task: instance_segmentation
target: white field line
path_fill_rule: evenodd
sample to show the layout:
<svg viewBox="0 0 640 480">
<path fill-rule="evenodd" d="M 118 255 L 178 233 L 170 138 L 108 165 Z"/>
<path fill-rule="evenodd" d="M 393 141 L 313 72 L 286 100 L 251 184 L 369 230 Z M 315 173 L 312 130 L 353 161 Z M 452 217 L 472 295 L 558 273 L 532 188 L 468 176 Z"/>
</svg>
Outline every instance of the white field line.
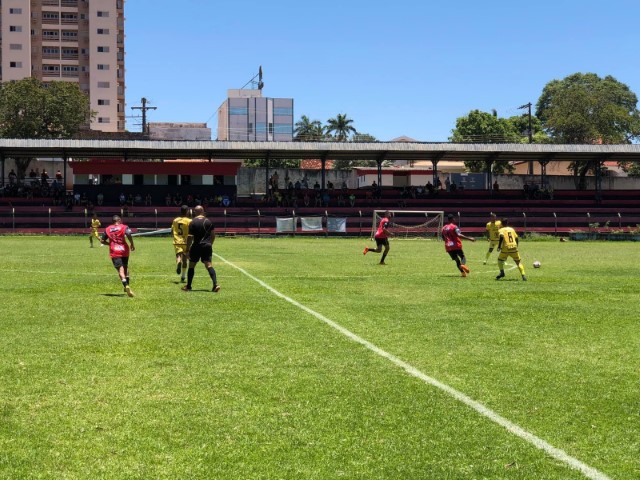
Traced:
<svg viewBox="0 0 640 480">
<path fill-rule="evenodd" d="M 416 368 L 359 336 L 324 316 L 280 292 L 242 268 L 215 253 L 213 254 L 223 262 L 237 270 L 269 291 L 276 296 L 297 307 L 330 326 L 351 340 L 360 344 L 404 370 L 409 374 L 447 393 L 452 397 L 466 405 L 493 422 L 503 427 L 512 434 L 524 440 L 554 458 L 564 463 L 570 467 L 580 472 L 587 478 L 594 480 L 611 480 L 608 476 L 596 469 L 584 463 L 505 418 L 499 414 L 463 393 L 423 373 Z"/>
</svg>

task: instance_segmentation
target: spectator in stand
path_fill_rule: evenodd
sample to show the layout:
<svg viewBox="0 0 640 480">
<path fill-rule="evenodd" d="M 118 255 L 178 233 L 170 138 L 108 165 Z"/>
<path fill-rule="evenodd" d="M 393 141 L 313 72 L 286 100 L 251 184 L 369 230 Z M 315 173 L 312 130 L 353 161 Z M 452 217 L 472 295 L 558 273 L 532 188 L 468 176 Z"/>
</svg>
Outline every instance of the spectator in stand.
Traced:
<svg viewBox="0 0 640 480">
<path fill-rule="evenodd" d="M 63 180 L 63 176 L 61 171 L 58 169 L 56 172 L 55 177 L 59 182 Z"/>
<path fill-rule="evenodd" d="M 302 185 L 300 181 L 301 180 L 297 180 L 294 185 L 294 189 L 297 191 L 301 190 L 302 186 Z"/>
<path fill-rule="evenodd" d="M 334 184 L 330 181 L 328 181 L 327 184 L 327 189 L 332 190 L 333 190 L 334 186 Z"/>
<path fill-rule="evenodd" d="M 451 182 L 448 176 L 445 180 L 445 189 L 447 192 L 451 190 Z"/>
<path fill-rule="evenodd" d="M 303 189 L 307 189 L 309 188 L 308 183 L 308 179 L 306 173 L 301 182 L 301 186 Z"/>
<path fill-rule="evenodd" d="M 151 193 L 147 193 L 145 197 L 145 206 L 151 206 L 152 204 L 152 198 L 150 194 Z"/>
<path fill-rule="evenodd" d="M 81 205 L 86 207 L 88 202 L 88 198 L 86 192 L 84 192 L 81 194 L 80 203 Z"/>
<path fill-rule="evenodd" d="M 344 207 L 345 205 L 345 199 L 343 194 L 341 193 L 340 192 L 337 198 L 337 205 L 340 207 Z"/>
<path fill-rule="evenodd" d="M 126 201 L 126 197 L 124 193 L 120 193 L 119 198 L 119 204 L 121 207 L 125 205 Z"/>
<path fill-rule="evenodd" d="M 303 204 L 305 207 L 309 207 L 310 203 L 310 199 L 309 195 L 307 191 L 305 191 L 303 198 Z"/>
<path fill-rule="evenodd" d="M 493 184 L 493 192 L 497 194 L 499 191 L 499 185 L 496 178 Z"/>
<path fill-rule="evenodd" d="M 10 186 L 16 185 L 17 183 L 17 176 L 14 170 L 15 169 L 11 169 L 8 175 L 9 183 Z"/>
<path fill-rule="evenodd" d="M 41 174 L 41 182 L 43 186 L 47 185 L 48 187 L 48 182 L 49 176 L 46 171 L 44 168 Z"/>
<path fill-rule="evenodd" d="M 455 181 L 452 181 L 449 188 L 451 192 L 456 192 L 457 190 L 457 183 L 456 185 Z"/>
<path fill-rule="evenodd" d="M 322 202 L 324 207 L 328 207 L 330 202 L 330 195 L 327 190 L 325 190 L 322 195 Z"/>
<path fill-rule="evenodd" d="M 320 185 L 317 180 L 316 181 L 313 186 L 314 190 L 319 191 L 320 189 Z"/>
<path fill-rule="evenodd" d="M 434 194 L 435 189 L 433 185 L 429 180 L 425 186 L 427 192 L 430 196 Z"/>
<path fill-rule="evenodd" d="M 349 203 L 351 207 L 353 207 L 355 206 L 356 198 L 355 194 L 353 193 L 352 192 L 349 196 Z"/>
<path fill-rule="evenodd" d="M 102 206 L 104 202 L 104 196 L 101 191 L 97 195 L 97 202 L 98 206 Z"/>
<path fill-rule="evenodd" d="M 142 205 L 143 201 L 142 195 L 140 193 L 136 193 L 135 197 L 134 198 L 134 203 L 137 205 Z"/>
<path fill-rule="evenodd" d="M 34 179 L 37 178 L 38 175 L 34 169 L 32 168 L 29 173 L 29 177 L 30 179 Z"/>
<path fill-rule="evenodd" d="M 167 193 L 166 197 L 165 198 L 165 206 L 171 206 L 173 203 L 173 201 L 170 193 Z"/>
<path fill-rule="evenodd" d="M 348 190 L 348 186 L 345 180 L 342 181 L 341 189 L 345 192 Z"/>
<path fill-rule="evenodd" d="M 76 206 L 80 205 L 81 195 L 79 192 L 75 192 L 73 195 L 74 203 Z"/>
<path fill-rule="evenodd" d="M 127 205 L 129 206 L 133 206 L 134 204 L 134 199 L 133 194 L 129 193 L 127 197 Z"/>
<path fill-rule="evenodd" d="M 321 207 L 322 205 L 322 195 L 320 191 L 321 190 L 316 190 L 315 193 L 315 197 L 314 206 L 317 207 Z"/>
</svg>

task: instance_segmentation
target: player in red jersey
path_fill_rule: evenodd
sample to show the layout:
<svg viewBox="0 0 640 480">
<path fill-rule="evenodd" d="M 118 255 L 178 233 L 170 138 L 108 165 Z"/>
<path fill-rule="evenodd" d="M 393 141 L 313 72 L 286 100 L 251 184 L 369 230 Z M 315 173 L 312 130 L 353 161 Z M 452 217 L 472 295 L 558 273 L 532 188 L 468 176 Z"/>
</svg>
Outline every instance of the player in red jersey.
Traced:
<svg viewBox="0 0 640 480">
<path fill-rule="evenodd" d="M 364 247 L 363 254 L 365 255 L 370 252 L 375 253 L 381 253 L 384 246 L 384 250 L 379 265 L 385 265 L 385 259 L 390 249 L 388 237 L 394 234 L 387 229 L 391 216 L 389 211 L 386 211 L 383 217 L 380 221 L 374 237 L 377 246 L 375 250 L 368 247 Z"/>
<path fill-rule="evenodd" d="M 443 240 L 445 244 L 445 249 L 450 256 L 456 263 L 462 277 L 466 277 L 469 272 L 469 269 L 466 265 L 466 258 L 462 248 L 462 243 L 461 239 L 465 239 L 470 241 L 475 242 L 475 238 L 469 237 L 462 234 L 458 226 L 454 222 L 454 216 L 450 213 L 448 216 L 448 223 L 443 228 L 441 234 Z"/>
<path fill-rule="evenodd" d="M 126 294 L 130 297 L 134 296 L 129 284 L 128 263 L 130 251 L 135 251 L 134 243 L 131 235 L 131 231 L 128 226 L 123 224 L 120 216 L 116 215 L 113 218 L 113 224 L 108 226 L 101 238 L 101 243 L 109 245 L 109 251 L 112 262 L 118 273 Z"/>
</svg>

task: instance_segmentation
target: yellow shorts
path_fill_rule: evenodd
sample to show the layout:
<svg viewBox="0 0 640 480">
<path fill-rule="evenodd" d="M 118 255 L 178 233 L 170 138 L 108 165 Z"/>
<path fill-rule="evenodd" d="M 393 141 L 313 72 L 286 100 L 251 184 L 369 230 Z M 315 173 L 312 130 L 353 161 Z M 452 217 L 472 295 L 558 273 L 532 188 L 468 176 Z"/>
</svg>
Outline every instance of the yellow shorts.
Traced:
<svg viewBox="0 0 640 480">
<path fill-rule="evenodd" d="M 498 261 L 503 261 L 507 260 L 507 258 L 511 257 L 514 261 L 519 262 L 520 262 L 521 258 L 518 251 L 517 250 L 515 251 L 501 251 L 498 256 Z"/>
<path fill-rule="evenodd" d="M 181 254 L 187 254 L 187 245 L 185 244 L 174 244 L 174 248 L 175 252 L 176 255 Z"/>
<path fill-rule="evenodd" d="M 98 239 L 100 238 L 99 234 L 97 229 L 92 229 L 90 235 L 92 237 L 94 237 Z"/>
<path fill-rule="evenodd" d="M 489 249 L 494 250 L 492 249 L 496 249 L 499 242 L 499 240 L 489 240 Z"/>
</svg>

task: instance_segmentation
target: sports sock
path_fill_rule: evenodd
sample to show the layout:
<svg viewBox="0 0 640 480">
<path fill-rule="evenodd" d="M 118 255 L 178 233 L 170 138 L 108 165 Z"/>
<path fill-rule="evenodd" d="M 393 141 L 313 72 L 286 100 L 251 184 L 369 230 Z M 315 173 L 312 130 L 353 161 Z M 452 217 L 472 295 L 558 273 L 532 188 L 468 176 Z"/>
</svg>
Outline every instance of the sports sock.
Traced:
<svg viewBox="0 0 640 480">
<path fill-rule="evenodd" d="M 522 262 L 518 264 L 518 268 L 522 276 L 525 276 L 525 269 L 523 264 Z"/>
<path fill-rule="evenodd" d="M 217 285 L 217 281 L 216 272 L 213 266 L 212 266 L 208 268 L 208 272 L 211 279 L 214 287 Z"/>
<path fill-rule="evenodd" d="M 191 287 L 194 276 L 195 270 L 194 268 L 189 268 L 187 272 L 187 287 Z"/>
</svg>

